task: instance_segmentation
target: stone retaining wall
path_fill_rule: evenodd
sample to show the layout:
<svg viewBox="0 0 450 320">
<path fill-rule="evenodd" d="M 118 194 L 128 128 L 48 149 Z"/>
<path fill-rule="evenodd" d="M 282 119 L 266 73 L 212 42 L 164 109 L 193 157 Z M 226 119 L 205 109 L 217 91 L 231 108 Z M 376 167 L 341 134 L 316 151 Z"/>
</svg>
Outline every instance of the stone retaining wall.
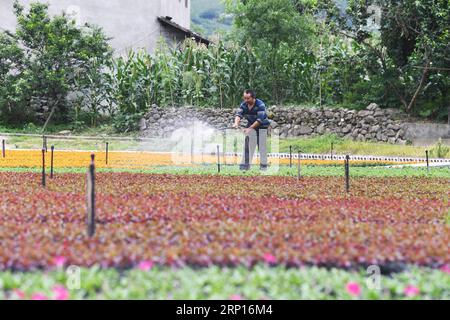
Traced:
<svg viewBox="0 0 450 320">
<path fill-rule="evenodd" d="M 378 141 L 401 144 L 407 144 L 406 130 L 408 125 L 400 120 L 406 117 L 396 109 L 381 109 L 375 104 L 371 104 L 366 109 L 359 111 L 340 108 L 302 108 L 273 106 L 267 109 L 272 122 L 272 128 L 279 130 L 281 137 L 303 137 L 331 133 L 341 137 L 362 141 Z M 154 106 L 149 114 L 141 121 L 140 126 L 144 136 L 168 136 L 176 129 L 182 127 L 188 127 L 192 121 L 201 121 L 219 130 L 229 128 L 234 121 L 235 110 L 230 109 L 185 107 L 179 108 L 161 108 Z"/>
</svg>

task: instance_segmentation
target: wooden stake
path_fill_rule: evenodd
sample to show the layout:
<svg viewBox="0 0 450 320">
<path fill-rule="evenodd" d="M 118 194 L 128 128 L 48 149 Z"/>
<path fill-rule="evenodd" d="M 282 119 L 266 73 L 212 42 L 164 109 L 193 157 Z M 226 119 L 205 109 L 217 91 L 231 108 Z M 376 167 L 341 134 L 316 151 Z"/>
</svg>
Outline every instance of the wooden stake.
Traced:
<svg viewBox="0 0 450 320">
<path fill-rule="evenodd" d="M 87 178 L 87 233 L 88 237 L 93 237 L 95 233 L 96 228 L 95 223 L 95 164 L 94 162 L 95 156 L 93 153 L 91 156 L 91 163 L 88 169 Z"/>
<path fill-rule="evenodd" d="M 301 154 L 299 151 L 298 156 L 298 174 L 297 179 L 300 180 L 301 176 Z"/>
<path fill-rule="evenodd" d="M 51 146 L 51 167 L 50 178 L 53 179 L 54 175 L 54 146 Z"/>
<path fill-rule="evenodd" d="M 5 141 L 3 138 L 2 143 L 2 155 L 4 159 L 6 156 L 6 150 Z"/>
<path fill-rule="evenodd" d="M 45 187 L 46 185 L 46 180 L 45 163 L 45 152 L 46 152 L 44 148 L 42 150 L 42 186 Z"/>
</svg>

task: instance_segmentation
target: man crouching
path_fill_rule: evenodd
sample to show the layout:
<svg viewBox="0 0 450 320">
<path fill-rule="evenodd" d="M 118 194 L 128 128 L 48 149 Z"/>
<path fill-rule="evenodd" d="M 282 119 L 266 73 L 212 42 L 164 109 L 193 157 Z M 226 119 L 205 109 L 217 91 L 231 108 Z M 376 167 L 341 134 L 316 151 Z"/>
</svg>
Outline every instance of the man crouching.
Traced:
<svg viewBox="0 0 450 320">
<path fill-rule="evenodd" d="M 266 170 L 268 166 L 267 155 L 267 141 L 268 129 L 270 125 L 270 122 L 267 115 L 265 105 L 263 101 L 256 98 L 256 93 L 252 90 L 245 90 L 243 100 L 236 115 L 235 122 L 233 126 L 235 129 L 239 128 L 240 122 L 244 117 L 247 121 L 246 129 L 244 129 L 245 139 L 243 158 L 240 165 L 240 170 L 249 170 L 251 161 L 252 160 L 257 146 L 260 154 L 260 164 L 261 170 Z"/>
</svg>

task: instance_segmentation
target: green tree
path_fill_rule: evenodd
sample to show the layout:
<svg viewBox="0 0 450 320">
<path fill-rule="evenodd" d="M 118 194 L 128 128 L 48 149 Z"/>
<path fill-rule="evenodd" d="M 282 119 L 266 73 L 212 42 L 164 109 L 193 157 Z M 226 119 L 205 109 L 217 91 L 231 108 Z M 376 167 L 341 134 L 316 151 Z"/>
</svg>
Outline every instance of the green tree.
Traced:
<svg viewBox="0 0 450 320">
<path fill-rule="evenodd" d="M 269 77 L 267 83 L 271 83 L 272 95 L 273 102 L 279 103 L 283 101 L 283 92 L 286 88 L 291 80 L 286 72 L 285 67 L 289 65 L 296 58 L 307 55 L 308 51 L 312 44 L 312 37 L 314 34 L 314 23 L 311 15 L 306 12 L 300 14 L 299 7 L 299 2 L 291 0 L 267 0 L 263 1 L 255 0 L 244 0 L 240 1 L 231 0 L 226 1 L 228 11 L 235 15 L 235 25 L 237 29 L 238 40 L 242 43 L 249 43 L 254 49 L 263 67 L 267 70 L 266 74 L 256 76 L 262 76 Z M 302 1 L 307 4 L 312 1 Z"/>
<path fill-rule="evenodd" d="M 446 0 L 425 1 L 395 0 L 349 0 L 346 12 L 340 11 L 333 0 L 320 1 L 317 9 L 327 11 L 327 23 L 338 34 L 353 40 L 365 50 L 358 50 L 362 60 L 366 62 L 365 68 L 368 76 L 372 81 L 373 88 L 378 88 L 381 80 L 382 87 L 381 95 L 385 105 L 401 106 L 405 111 L 422 115 L 439 117 L 443 116 L 445 112 L 450 113 L 450 98 L 448 92 L 450 64 L 450 58 L 448 54 L 450 50 L 450 1 Z M 370 28 L 377 24 L 379 28 Z"/>
<path fill-rule="evenodd" d="M 27 85 L 20 78 L 20 74 L 24 71 L 21 62 L 24 55 L 22 50 L 12 35 L 5 32 L 0 34 L 0 110 L 3 121 L 8 122 L 17 115 L 22 118 L 26 118 L 27 112 L 22 101 L 24 95 L 21 91 Z"/>
<path fill-rule="evenodd" d="M 44 123 L 44 130 L 49 121 L 53 118 L 56 122 L 67 122 L 73 112 L 75 97 L 91 92 L 95 86 L 99 85 L 99 81 L 92 81 L 92 74 L 101 73 L 106 63 L 111 56 L 111 50 L 106 37 L 99 28 L 88 25 L 79 28 L 73 19 L 65 14 L 54 16 L 49 16 L 47 4 L 32 3 L 28 11 L 16 1 L 14 5 L 14 12 L 18 22 L 16 32 L 11 35 L 3 35 L 3 39 L 9 39 L 2 50 L 14 52 L 17 47 L 23 51 L 20 55 L 13 56 L 14 63 L 6 74 L 15 74 L 14 78 L 10 84 L 14 90 L 9 89 L 11 93 L 0 106 L 2 113 L 7 112 L 10 116 L 9 121 L 22 122 L 21 111 L 26 108 L 26 114 L 31 116 L 31 120 L 38 123 Z"/>
</svg>

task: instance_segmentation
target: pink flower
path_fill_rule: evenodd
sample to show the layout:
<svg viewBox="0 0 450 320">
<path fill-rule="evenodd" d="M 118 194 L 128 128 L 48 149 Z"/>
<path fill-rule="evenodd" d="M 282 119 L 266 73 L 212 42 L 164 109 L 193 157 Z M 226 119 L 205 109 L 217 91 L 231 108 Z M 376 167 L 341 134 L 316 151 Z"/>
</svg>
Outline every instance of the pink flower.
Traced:
<svg viewBox="0 0 450 320">
<path fill-rule="evenodd" d="M 138 268 L 139 269 L 142 271 L 149 271 L 153 266 L 153 262 L 151 261 L 143 261 L 139 263 Z"/>
<path fill-rule="evenodd" d="M 14 289 L 13 292 L 18 299 L 25 299 L 25 294 L 22 290 L 18 289 Z"/>
<path fill-rule="evenodd" d="M 53 288 L 54 298 L 56 300 L 68 300 L 70 295 L 68 290 L 63 286 L 62 285 L 58 285 Z"/>
<path fill-rule="evenodd" d="M 59 268 L 65 267 L 64 266 L 65 264 L 67 259 L 63 256 L 56 256 L 53 260 L 54 265 Z"/>
<path fill-rule="evenodd" d="M 235 295 L 231 295 L 229 299 L 230 300 L 238 301 L 240 300 L 244 300 L 243 297 L 237 294 L 233 294 Z"/>
<path fill-rule="evenodd" d="M 409 297 L 413 297 L 419 295 L 420 293 L 420 289 L 412 285 L 408 285 L 404 290 L 404 292 L 405 296 Z"/>
<path fill-rule="evenodd" d="M 346 286 L 346 290 L 350 295 L 355 296 L 359 296 L 361 293 L 361 289 L 360 285 L 356 282 L 349 282 Z"/>
<path fill-rule="evenodd" d="M 48 297 L 41 293 L 34 293 L 31 298 L 31 300 L 48 300 Z"/>
<path fill-rule="evenodd" d="M 264 261 L 268 264 L 276 264 L 277 260 L 275 256 L 271 254 L 267 253 L 265 254 L 264 255 Z"/>
<path fill-rule="evenodd" d="M 448 265 L 446 265 L 442 267 L 441 268 L 440 270 L 445 273 L 450 274 L 450 265 L 446 264 Z"/>
</svg>

